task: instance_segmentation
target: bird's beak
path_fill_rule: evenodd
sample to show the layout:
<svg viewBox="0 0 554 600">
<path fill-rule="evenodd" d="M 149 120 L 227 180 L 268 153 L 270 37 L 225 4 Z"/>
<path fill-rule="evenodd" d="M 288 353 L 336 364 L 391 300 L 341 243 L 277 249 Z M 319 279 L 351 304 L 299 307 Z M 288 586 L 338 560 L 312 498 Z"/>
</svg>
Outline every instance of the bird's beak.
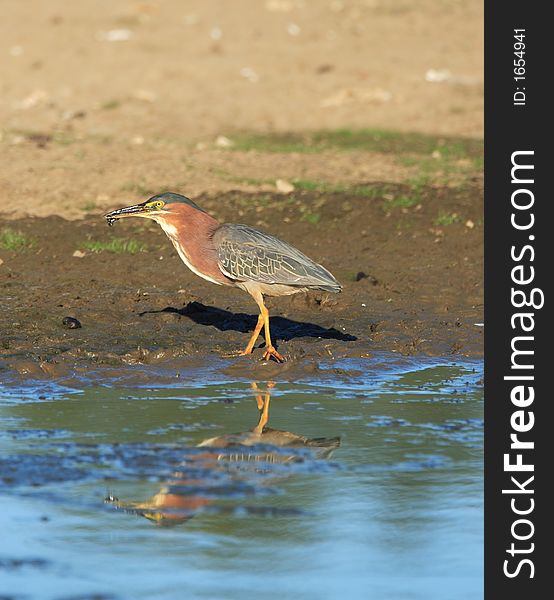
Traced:
<svg viewBox="0 0 554 600">
<path fill-rule="evenodd" d="M 118 209 L 110 212 L 105 215 L 106 220 L 110 226 L 117 220 L 124 217 L 134 216 L 147 217 L 153 216 L 153 213 L 157 213 L 158 211 L 147 205 L 147 201 L 143 203 L 134 205 Z"/>
</svg>

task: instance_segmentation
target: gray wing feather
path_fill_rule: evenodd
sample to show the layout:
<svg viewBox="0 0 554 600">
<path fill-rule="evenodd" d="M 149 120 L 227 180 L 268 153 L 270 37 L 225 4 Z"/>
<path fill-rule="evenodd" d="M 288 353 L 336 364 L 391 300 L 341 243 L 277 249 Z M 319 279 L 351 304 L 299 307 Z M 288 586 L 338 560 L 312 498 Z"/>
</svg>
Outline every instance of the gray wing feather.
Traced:
<svg viewBox="0 0 554 600">
<path fill-rule="evenodd" d="M 277 284 L 324 289 L 330 291 L 339 291 L 341 286 L 329 271 L 306 256 L 288 243 L 246 225 L 226 224 L 219 227 L 214 234 L 213 239 L 217 249 L 219 269 L 227 276 L 239 281 L 255 281 L 270 284 Z"/>
</svg>

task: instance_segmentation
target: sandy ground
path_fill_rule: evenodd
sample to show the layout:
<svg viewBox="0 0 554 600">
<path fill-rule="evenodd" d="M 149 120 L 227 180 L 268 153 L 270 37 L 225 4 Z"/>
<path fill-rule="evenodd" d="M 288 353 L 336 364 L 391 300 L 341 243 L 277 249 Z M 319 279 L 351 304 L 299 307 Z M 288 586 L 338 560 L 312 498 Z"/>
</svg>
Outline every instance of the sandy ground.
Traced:
<svg viewBox="0 0 554 600">
<path fill-rule="evenodd" d="M 149 362 L 222 353 L 243 346 L 255 321 L 255 306 L 245 294 L 213 287 L 187 271 L 156 227 L 127 223 L 107 230 L 102 213 L 169 189 L 190 195 L 224 221 L 240 221 L 261 227 L 286 239 L 329 268 L 345 286 L 341 296 L 311 295 L 271 301 L 275 336 L 294 369 L 304 358 L 363 357 L 378 349 L 409 353 L 482 355 L 482 298 L 482 162 L 475 147 L 467 148 L 463 139 L 483 137 L 483 19 L 481 2 L 449 0 L 244 0 L 201 2 L 3 1 L 0 29 L 0 229 L 18 232 L 33 244 L 25 249 L 0 246 L 0 370 L 7 366 L 25 374 L 55 374 L 63 365 Z M 392 144 L 310 147 L 311 131 L 404 131 L 408 137 Z M 83 248 L 84 241 L 109 241 L 115 235 L 145 243 L 144 253 L 98 254 Z M 305 135 L 299 148 L 270 147 L 278 133 Z M 79 317 L 84 327 L 69 331 L 60 323 L 65 316 Z M 276 193 L 279 178 L 296 187 L 291 193 Z M 421 134 L 421 148 L 409 141 L 409 132 Z M 250 144 L 252 131 L 267 136 Z"/>
<path fill-rule="evenodd" d="M 348 128 L 379 128 L 446 135 L 483 136 L 483 26 L 482 3 L 475 0 L 238 0 L 231 5 L 225 1 L 101 2 L 86 0 L 76 2 L 3 0 L 0 27 L 0 214 L 9 216 L 63 214 L 71 218 L 82 217 L 91 203 L 107 208 L 123 201 L 137 181 L 145 187 L 179 185 L 180 191 L 192 196 L 238 188 L 221 172 L 256 177 L 315 177 L 322 171 L 328 180 L 397 181 L 403 176 L 390 158 L 377 154 L 354 161 L 316 158 L 268 160 L 221 151 L 214 143 L 221 134 L 232 140 L 238 131 L 291 131 Z"/>
</svg>

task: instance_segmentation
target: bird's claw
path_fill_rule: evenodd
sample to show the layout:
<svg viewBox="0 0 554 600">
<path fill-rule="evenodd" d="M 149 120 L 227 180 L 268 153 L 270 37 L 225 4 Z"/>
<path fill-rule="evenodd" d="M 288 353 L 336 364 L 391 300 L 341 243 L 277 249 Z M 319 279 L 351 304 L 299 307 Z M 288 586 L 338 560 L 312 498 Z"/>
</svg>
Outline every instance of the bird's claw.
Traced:
<svg viewBox="0 0 554 600">
<path fill-rule="evenodd" d="M 227 352 L 221 355 L 225 358 L 233 358 L 242 356 L 246 356 L 251 354 L 251 351 L 241 350 L 237 350 L 235 351 Z"/>
<path fill-rule="evenodd" d="M 283 356 L 277 352 L 275 348 L 271 347 L 264 351 L 262 361 L 269 361 L 273 359 L 278 363 L 283 363 L 287 361 L 286 357 Z M 248 356 L 253 352 L 250 350 L 238 350 L 236 351 L 228 352 L 221 355 L 226 358 L 233 358 L 243 356 Z"/>
<path fill-rule="evenodd" d="M 272 357 L 277 363 L 282 363 L 286 362 L 287 359 L 283 356 L 278 353 L 275 348 L 271 347 L 270 347 L 264 352 L 263 359 L 265 361 L 269 361 Z"/>
</svg>

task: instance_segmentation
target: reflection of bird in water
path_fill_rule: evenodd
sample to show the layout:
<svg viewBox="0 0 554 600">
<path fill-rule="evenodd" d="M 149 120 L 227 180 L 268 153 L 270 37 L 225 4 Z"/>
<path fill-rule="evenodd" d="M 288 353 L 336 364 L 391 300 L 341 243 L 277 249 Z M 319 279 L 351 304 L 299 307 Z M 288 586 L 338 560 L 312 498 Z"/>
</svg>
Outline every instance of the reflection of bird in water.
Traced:
<svg viewBox="0 0 554 600">
<path fill-rule="evenodd" d="M 274 386 L 273 382 L 268 382 L 266 393 L 256 393 L 256 399 L 260 415 L 258 423 L 251 431 L 242 433 L 225 435 L 208 439 L 200 443 L 199 447 L 229 448 L 240 447 L 248 447 L 262 444 L 280 448 L 292 448 L 296 449 L 305 448 L 314 449 L 314 458 L 322 459 L 328 458 L 334 449 L 340 445 L 340 438 L 309 438 L 286 431 L 277 430 L 267 427 L 270 398 L 270 391 Z M 270 462 L 287 462 L 301 459 L 298 454 L 274 453 L 265 453 L 244 451 L 240 454 L 222 454 L 218 459 L 223 460 L 258 460 Z M 251 386 L 254 391 L 259 392 L 257 384 L 253 382 Z"/>
<path fill-rule="evenodd" d="M 258 305 L 260 312 L 254 331 L 246 347 L 239 355 L 251 354 L 263 327 L 266 343 L 263 360 L 273 359 L 280 363 L 286 359 L 278 353 L 271 341 L 268 310 L 264 303 L 264 296 L 283 296 L 309 290 L 320 290 L 337 293 L 341 291 L 341 286 L 330 272 L 289 244 L 275 237 L 248 226 L 233 223 L 221 224 L 188 198 L 174 193 L 164 193 L 152 197 L 145 202 L 113 211 L 104 216 L 110 225 L 118 219 L 130 217 L 141 217 L 156 221 L 171 240 L 183 262 L 197 275 L 215 284 L 238 287 L 251 295 Z"/>
<path fill-rule="evenodd" d="M 143 516 L 160 525 L 169 526 L 181 524 L 218 497 L 230 497 L 237 492 L 256 491 L 253 487 L 258 481 L 255 476 L 261 474 L 271 474 L 271 465 L 303 461 L 306 457 L 302 450 L 307 451 L 312 459 L 321 460 L 329 458 L 334 450 L 340 446 L 340 438 L 309 438 L 290 432 L 268 428 L 270 394 L 274 384 L 269 382 L 266 390 L 261 392 L 256 383 L 252 383 L 259 412 L 258 424 L 250 431 L 220 436 L 204 440 L 198 446 L 206 451 L 191 456 L 174 475 L 173 479 L 151 498 L 143 502 L 123 502 L 112 496 L 107 497 L 105 502 L 125 511 Z M 227 474 L 228 478 L 221 483 L 221 473 Z"/>
</svg>

